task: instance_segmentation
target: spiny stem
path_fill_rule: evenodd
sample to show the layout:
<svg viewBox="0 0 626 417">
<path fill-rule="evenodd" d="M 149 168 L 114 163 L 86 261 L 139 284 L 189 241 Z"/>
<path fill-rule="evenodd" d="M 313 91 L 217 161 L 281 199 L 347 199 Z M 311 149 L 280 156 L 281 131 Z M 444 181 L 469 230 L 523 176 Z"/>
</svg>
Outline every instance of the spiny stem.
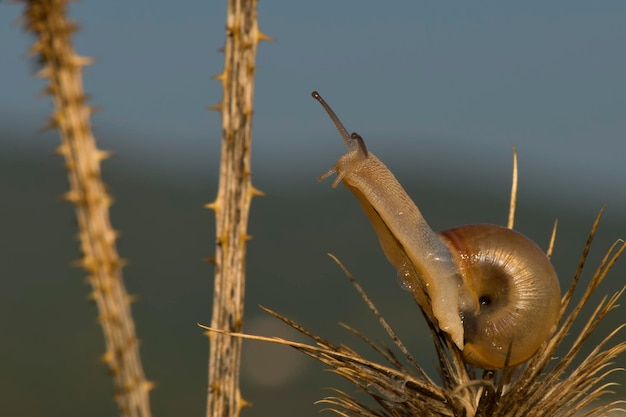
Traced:
<svg viewBox="0 0 626 417">
<path fill-rule="evenodd" d="M 56 111 L 50 120 L 50 126 L 58 128 L 62 142 L 57 152 L 65 158 L 71 190 L 63 197 L 75 205 L 83 258 L 77 263 L 89 272 L 88 281 L 92 287 L 91 297 L 98 307 L 100 323 L 105 337 L 106 352 L 101 359 L 107 363 L 114 380 L 116 401 L 123 417 L 150 417 L 149 394 L 152 384 L 146 380 L 139 355 L 138 342 L 130 309 L 131 297 L 126 293 L 121 272 L 123 261 L 118 255 L 115 242 L 117 235 L 110 223 L 109 208 L 112 202 L 101 179 L 100 162 L 109 155 L 97 148 L 90 124 L 91 108 L 87 106 L 82 84 L 82 67 L 89 64 L 91 60 L 77 55 L 74 51 L 71 36 L 78 26 L 66 18 L 67 0 L 27 0 L 24 15 L 24 27 L 35 34 L 37 39 L 30 51 L 38 56 L 42 68 L 38 76 L 49 79 L 49 83 L 45 91 L 52 96 Z"/>
<path fill-rule="evenodd" d="M 228 0 L 225 53 L 225 64 L 223 72 L 215 78 L 222 82 L 224 92 L 222 102 L 212 108 L 221 111 L 222 121 L 222 145 L 218 194 L 216 200 L 207 206 L 216 212 L 216 241 L 214 294 L 211 327 L 230 332 L 238 332 L 242 329 L 244 308 L 246 243 L 250 238 L 247 233 L 248 216 L 252 196 L 263 194 L 253 187 L 251 181 L 251 163 L 250 159 L 253 105 L 255 58 L 258 42 L 270 39 L 257 29 L 257 5 L 255 0 Z M 240 409 L 248 404 L 240 395 L 239 378 L 241 339 L 229 337 L 219 333 L 209 334 L 210 344 L 210 356 L 208 374 L 207 417 L 229 417 L 239 415 Z"/>
</svg>

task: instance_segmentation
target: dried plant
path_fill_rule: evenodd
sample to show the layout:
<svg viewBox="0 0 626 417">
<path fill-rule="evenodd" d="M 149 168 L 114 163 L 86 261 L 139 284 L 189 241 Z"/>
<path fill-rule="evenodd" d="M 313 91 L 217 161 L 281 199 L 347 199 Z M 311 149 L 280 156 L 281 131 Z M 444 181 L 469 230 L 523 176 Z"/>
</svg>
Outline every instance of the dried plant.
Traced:
<svg viewBox="0 0 626 417">
<path fill-rule="evenodd" d="M 150 417 L 149 394 L 152 384 L 146 380 L 139 354 L 138 343 L 130 307 L 132 297 L 127 294 L 122 277 L 123 260 L 118 255 L 115 243 L 118 235 L 111 225 L 109 211 L 112 201 L 101 178 L 100 162 L 109 155 L 97 148 L 90 124 L 91 107 L 87 106 L 82 84 L 82 68 L 92 61 L 75 53 L 72 44 L 72 35 L 77 29 L 77 25 L 66 18 L 68 0 L 25 0 L 26 6 L 23 16 L 23 26 L 37 37 L 30 53 L 37 55 L 41 69 L 38 76 L 48 79 L 49 83 L 44 91 L 53 97 L 55 112 L 50 120 L 49 127 L 57 128 L 61 137 L 61 146 L 57 150 L 65 159 L 71 190 L 63 197 L 75 205 L 79 229 L 79 235 L 83 257 L 76 263 L 89 272 L 87 280 L 92 287 L 91 299 L 96 303 L 99 313 L 99 321 L 105 337 L 106 351 L 102 358 L 113 377 L 115 388 L 115 398 L 122 416 L 135 417 Z"/>
<path fill-rule="evenodd" d="M 225 66 L 223 72 L 216 77 L 222 84 L 224 93 L 222 101 L 212 108 L 221 112 L 222 120 L 222 145 L 218 194 L 215 201 L 207 205 L 216 214 L 216 255 L 210 260 L 215 266 L 215 276 L 212 321 L 212 327 L 237 333 L 242 328 L 244 307 L 246 242 L 251 238 L 247 233 L 249 207 L 252 197 L 263 194 L 252 186 L 250 154 L 251 149 L 255 59 L 258 42 L 270 39 L 258 30 L 256 0 L 228 0 L 225 53 Z M 242 397 L 239 388 L 239 373 L 241 353 L 241 340 L 210 333 L 210 355 L 208 372 L 207 417 L 236 416 L 247 403 Z"/>
</svg>

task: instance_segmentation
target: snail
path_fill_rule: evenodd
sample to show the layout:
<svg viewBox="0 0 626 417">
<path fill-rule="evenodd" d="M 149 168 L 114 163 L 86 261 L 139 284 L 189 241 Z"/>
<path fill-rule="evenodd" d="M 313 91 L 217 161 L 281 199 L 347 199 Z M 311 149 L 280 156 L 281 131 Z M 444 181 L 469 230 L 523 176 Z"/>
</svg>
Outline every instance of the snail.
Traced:
<svg viewBox="0 0 626 417">
<path fill-rule="evenodd" d="M 311 95 L 323 106 L 338 130 L 348 148 L 348 152 L 339 159 L 334 167 L 319 177 L 321 181 L 336 173 L 332 188 L 341 182 L 355 195 L 377 234 L 383 251 L 425 313 L 450 339 L 461 352 L 465 363 L 485 369 L 498 369 L 523 363 L 535 353 L 553 330 L 557 320 L 561 304 L 559 283 L 556 272 L 546 254 L 531 240 L 514 230 L 501 226 L 485 224 L 461 226 L 437 233 L 432 230 L 417 207 L 388 168 L 374 155 L 368 151 L 361 136 L 355 133 L 350 134 L 330 107 L 316 91 Z"/>
</svg>

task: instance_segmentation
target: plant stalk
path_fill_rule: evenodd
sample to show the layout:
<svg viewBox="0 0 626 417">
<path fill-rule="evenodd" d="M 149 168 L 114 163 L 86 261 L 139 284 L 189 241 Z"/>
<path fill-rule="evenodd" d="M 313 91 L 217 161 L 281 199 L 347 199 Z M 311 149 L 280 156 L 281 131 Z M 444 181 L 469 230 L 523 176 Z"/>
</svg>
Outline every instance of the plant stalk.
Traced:
<svg viewBox="0 0 626 417">
<path fill-rule="evenodd" d="M 104 333 L 106 352 L 102 357 L 113 377 L 115 390 L 115 398 L 122 417 L 150 417 L 149 392 L 153 385 L 145 377 L 139 354 L 139 342 L 136 334 L 130 306 L 132 300 L 125 288 L 122 275 L 123 260 L 119 257 L 116 247 L 117 232 L 111 226 L 109 211 L 112 200 L 101 178 L 100 162 L 108 157 L 108 153 L 97 148 L 90 124 L 91 108 L 87 106 L 82 84 L 82 67 L 90 63 L 91 59 L 77 55 L 72 47 L 72 35 L 77 29 L 77 25 L 66 18 L 68 0 L 27 0 L 23 18 L 24 27 L 35 34 L 36 40 L 30 52 L 36 54 L 42 67 L 39 76 L 48 79 L 49 83 L 44 92 L 52 96 L 55 110 L 49 125 L 58 129 L 61 137 L 61 145 L 56 152 L 64 156 L 71 190 L 63 197 L 74 204 L 79 227 L 79 236 L 83 257 L 76 263 L 89 272 L 87 280 L 92 286 L 90 297 L 97 305 L 100 324 Z"/>
<path fill-rule="evenodd" d="M 211 327 L 231 332 L 242 331 L 244 307 L 246 242 L 251 238 L 247 232 L 249 210 L 252 197 L 263 194 L 251 185 L 251 150 L 255 60 L 258 42 L 270 39 L 257 29 L 257 0 L 228 0 L 225 52 L 225 64 L 223 72 L 215 77 L 223 86 L 223 100 L 212 108 L 220 111 L 222 119 L 222 143 L 218 194 L 216 200 L 207 206 L 216 212 L 216 239 L 214 296 Z M 217 333 L 207 333 L 210 340 L 210 353 L 208 374 L 207 417 L 229 417 L 238 416 L 242 408 L 247 405 L 240 392 L 239 379 L 241 340 Z"/>
</svg>

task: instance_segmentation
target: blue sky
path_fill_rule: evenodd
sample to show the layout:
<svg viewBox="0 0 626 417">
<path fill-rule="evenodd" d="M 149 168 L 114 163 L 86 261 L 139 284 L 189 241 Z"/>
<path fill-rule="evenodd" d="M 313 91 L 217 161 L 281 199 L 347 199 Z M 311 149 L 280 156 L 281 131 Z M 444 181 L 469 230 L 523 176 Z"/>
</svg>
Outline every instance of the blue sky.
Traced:
<svg viewBox="0 0 626 417">
<path fill-rule="evenodd" d="M 253 168 L 260 179 L 304 182 L 313 187 L 312 179 L 328 168 L 343 151 L 338 135 L 309 92 L 316 89 L 329 101 L 349 129 L 361 133 L 370 149 L 397 171 L 466 183 L 509 182 L 511 145 L 519 150 L 522 187 L 538 190 L 548 197 L 596 208 L 602 203 L 626 205 L 624 186 L 626 179 L 626 56 L 624 52 L 626 5 L 624 1 L 472 2 L 401 1 L 390 3 L 367 1 L 259 1 L 260 28 L 277 41 L 259 46 L 255 104 Z M 214 176 L 218 153 L 220 127 L 218 114 L 205 109 L 221 99 L 221 85 L 209 77 L 221 71 L 226 1 L 88 1 L 71 4 L 71 14 L 84 28 L 76 37 L 76 51 L 95 58 L 97 63 L 85 71 L 85 86 L 100 111 L 94 118 L 95 132 L 108 132 L 100 147 L 114 150 L 119 157 L 151 175 L 166 175 L 179 179 L 194 175 Z M 52 107 L 49 100 L 36 97 L 44 82 L 32 78 L 34 65 L 24 58 L 31 39 L 16 23 L 22 5 L 0 3 L 0 127 L 18 125 L 33 132 L 43 124 Z M 51 151 L 57 142 L 35 138 L 32 143 L 14 143 L 0 136 L 2 150 Z"/>
</svg>

